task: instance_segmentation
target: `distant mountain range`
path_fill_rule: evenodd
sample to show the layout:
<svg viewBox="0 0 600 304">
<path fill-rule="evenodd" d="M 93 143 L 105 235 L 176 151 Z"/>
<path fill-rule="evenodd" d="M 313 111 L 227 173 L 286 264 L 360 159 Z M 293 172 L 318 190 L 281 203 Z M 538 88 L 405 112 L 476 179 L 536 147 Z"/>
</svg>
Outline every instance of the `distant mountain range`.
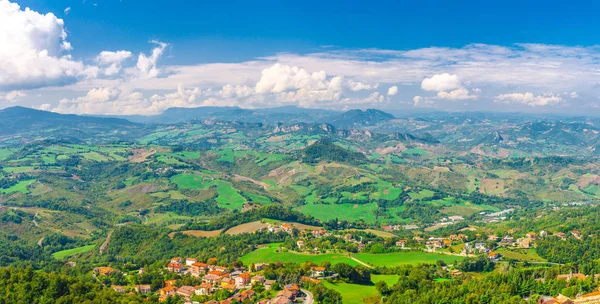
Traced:
<svg viewBox="0 0 600 304">
<path fill-rule="evenodd" d="M 352 110 L 345 112 L 340 112 L 328 110 L 303 108 L 292 106 L 287 106 L 283 107 L 258 109 L 244 109 L 237 107 L 208 107 L 186 108 L 169 108 L 159 115 L 147 116 L 134 115 L 130 116 L 98 116 L 127 119 L 132 122 L 151 124 L 169 124 L 189 122 L 195 120 L 214 120 L 231 121 L 250 122 L 270 124 L 285 123 L 289 124 L 300 123 L 321 123 L 325 122 L 340 128 L 359 128 L 373 125 L 379 122 L 394 119 L 393 115 L 376 109 L 358 110 Z"/>
<path fill-rule="evenodd" d="M 6 135 L 24 132 L 46 131 L 50 129 L 66 128 L 79 129 L 83 132 L 87 132 L 94 129 L 103 130 L 107 130 L 122 129 L 140 126 L 139 124 L 123 119 L 115 118 L 105 118 L 85 116 L 62 114 L 32 109 L 24 107 L 17 106 L 0 110 L 0 135 Z"/>
</svg>

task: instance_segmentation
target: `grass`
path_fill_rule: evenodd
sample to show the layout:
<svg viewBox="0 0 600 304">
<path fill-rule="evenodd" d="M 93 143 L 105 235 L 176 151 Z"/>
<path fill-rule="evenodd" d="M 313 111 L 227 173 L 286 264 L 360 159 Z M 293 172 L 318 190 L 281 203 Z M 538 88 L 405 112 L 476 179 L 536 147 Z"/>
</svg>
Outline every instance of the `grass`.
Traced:
<svg viewBox="0 0 600 304">
<path fill-rule="evenodd" d="M 183 189 L 206 189 L 208 185 L 205 178 L 201 176 L 193 174 L 179 174 L 171 177 L 171 182 L 177 184 L 178 188 Z"/>
<path fill-rule="evenodd" d="M 96 245 L 86 245 L 88 246 L 84 246 L 76 248 L 65 250 L 59 251 L 52 254 L 52 256 L 56 259 L 62 259 L 78 254 L 88 252 L 94 249 Z"/>
<path fill-rule="evenodd" d="M 234 160 L 234 151 L 232 150 L 221 150 L 216 153 L 220 155 L 220 157 L 216 160 L 219 162 L 233 162 Z"/>
<path fill-rule="evenodd" d="M 428 152 L 422 149 L 418 148 L 410 148 L 403 152 L 403 154 L 408 155 L 420 156 L 428 154 Z"/>
<path fill-rule="evenodd" d="M 247 195 L 252 201 L 253 202 L 265 205 L 268 204 L 269 204 L 273 201 L 267 197 L 262 195 L 246 192 L 245 191 L 245 195 Z"/>
<path fill-rule="evenodd" d="M 380 237 L 387 238 L 396 237 L 398 236 L 390 232 L 372 229 L 364 229 L 366 230 L 360 229 L 352 229 L 355 231 L 363 231 L 368 232 Z"/>
<path fill-rule="evenodd" d="M 447 264 L 452 264 L 456 261 L 461 261 L 465 257 L 423 252 L 419 251 L 405 251 L 407 252 L 402 252 L 379 254 L 362 253 L 354 254 L 354 257 L 364 262 L 374 266 L 385 266 L 390 267 L 402 265 L 432 264 L 440 260 L 444 261 Z"/>
<path fill-rule="evenodd" d="M 416 193 L 414 192 L 410 192 L 408 195 L 413 199 L 424 199 L 432 197 L 434 194 L 434 192 L 429 190 L 421 190 L 421 191 Z"/>
<path fill-rule="evenodd" d="M 535 249 L 516 249 L 512 250 L 504 248 L 500 248 L 496 251 L 504 257 L 508 259 L 513 259 L 522 261 L 539 262 L 545 262 L 547 261 L 536 253 Z"/>
<path fill-rule="evenodd" d="M 27 187 L 28 186 L 36 181 L 35 179 L 30 179 L 32 180 L 26 180 L 18 182 L 17 184 L 11 187 L 4 189 L 0 188 L 0 193 L 8 194 L 15 193 L 26 193 L 28 192 Z"/>
<path fill-rule="evenodd" d="M 377 203 L 369 203 L 367 204 L 307 204 L 296 209 L 305 214 L 310 215 L 322 221 L 328 221 L 334 219 L 353 221 L 362 220 L 368 223 L 375 223 L 375 211 L 377 208 Z M 306 197 L 307 203 L 309 197 Z"/>
<path fill-rule="evenodd" d="M 323 282 L 324 286 L 336 290 L 342 294 L 342 302 L 346 304 L 364 304 L 363 299 L 377 295 L 377 291 L 375 287 L 375 283 L 380 281 L 384 281 L 390 286 L 394 285 L 398 280 L 398 276 L 394 275 L 371 275 L 372 285 L 364 285 L 344 283 L 343 282 L 337 283 L 333 283 L 326 281 Z"/>
<path fill-rule="evenodd" d="M 30 166 L 22 166 L 18 167 L 5 167 L 2 169 L 6 172 L 11 173 L 26 173 L 30 172 L 34 170 L 34 167 Z"/>
<path fill-rule="evenodd" d="M 241 209 L 246 200 L 244 197 L 239 194 L 237 190 L 235 190 L 229 182 L 217 180 L 213 182 L 217 185 L 217 190 L 219 195 L 216 199 L 220 207 L 231 209 Z"/>
<path fill-rule="evenodd" d="M 88 153 L 82 153 L 81 156 L 83 156 L 85 159 L 94 161 L 103 162 L 110 160 L 105 156 L 97 152 L 90 152 Z"/>
<path fill-rule="evenodd" d="M 348 257 L 344 254 L 336 253 L 314 254 L 308 254 L 292 252 L 277 252 L 280 245 L 279 243 L 273 243 L 264 248 L 260 248 L 247 254 L 239 259 L 246 265 L 253 263 L 263 263 L 290 262 L 299 264 L 300 263 L 310 262 L 319 265 L 325 262 L 329 262 L 333 264 L 340 263 L 346 263 L 355 266 L 359 265 L 358 263 Z"/>
<path fill-rule="evenodd" d="M 3 160 L 7 159 L 9 156 L 13 154 L 13 152 L 11 150 L 7 149 L 0 149 L 0 161 Z"/>
</svg>

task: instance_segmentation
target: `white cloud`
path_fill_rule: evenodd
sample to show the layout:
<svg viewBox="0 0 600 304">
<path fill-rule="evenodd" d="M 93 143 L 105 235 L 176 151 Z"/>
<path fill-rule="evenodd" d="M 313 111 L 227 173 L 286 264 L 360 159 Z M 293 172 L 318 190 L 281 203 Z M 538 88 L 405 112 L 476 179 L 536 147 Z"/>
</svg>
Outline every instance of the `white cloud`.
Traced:
<svg viewBox="0 0 600 304">
<path fill-rule="evenodd" d="M 397 95 L 398 91 L 398 87 L 397 86 L 393 86 L 389 88 L 387 94 L 389 96 L 393 96 Z"/>
<path fill-rule="evenodd" d="M 64 10 L 64 14 L 67 15 L 70 13 L 71 9 L 71 7 L 66 7 Z"/>
<path fill-rule="evenodd" d="M 121 71 L 123 61 L 131 57 L 133 53 L 123 50 L 114 52 L 110 51 L 103 51 L 96 57 L 96 61 L 102 66 L 105 67 L 104 72 L 105 75 L 110 76 L 117 74 Z"/>
<path fill-rule="evenodd" d="M 434 102 L 432 100 L 426 97 L 418 96 L 414 96 L 413 99 L 413 106 L 416 107 L 424 107 L 428 108 L 433 106 Z"/>
<path fill-rule="evenodd" d="M 58 18 L 53 13 L 41 14 L 28 8 L 22 10 L 20 6 L 7 0 L 0 0 L 0 89 L 16 89 L 33 88 L 51 85 L 57 85 L 74 82 L 84 70 L 84 65 L 80 62 L 72 60 L 70 56 L 63 54 L 72 48 L 67 38 L 63 20 Z"/>
<path fill-rule="evenodd" d="M 9 101 L 7 102 L 12 102 L 17 100 L 21 97 L 24 97 L 28 95 L 25 92 L 17 90 L 14 91 L 11 91 L 7 93 L 0 93 L 0 100 Z"/>
<path fill-rule="evenodd" d="M 553 94 L 535 95 L 529 92 L 525 93 L 517 93 L 501 94 L 495 97 L 495 102 L 509 103 L 507 104 L 513 103 L 522 104 L 533 107 L 553 105 L 561 103 L 564 101 L 562 97 Z"/>
<path fill-rule="evenodd" d="M 43 104 L 42 104 L 38 107 L 37 108 L 37 109 L 45 111 L 50 111 L 52 108 L 51 104 L 45 103 Z"/>
<path fill-rule="evenodd" d="M 441 99 L 456 100 L 476 99 L 478 97 L 474 95 L 471 95 L 469 91 L 465 89 L 460 88 L 460 89 L 453 90 L 449 92 L 442 91 L 437 93 L 437 97 Z"/>
<path fill-rule="evenodd" d="M 426 78 L 422 81 L 421 86 L 422 89 L 428 91 L 445 91 L 457 89 L 462 87 L 461 82 L 458 76 L 454 74 L 442 73 L 444 74 L 437 74 L 429 78 Z"/>
<path fill-rule="evenodd" d="M 272 66 L 262 71 L 260 80 L 256 84 L 255 89 L 257 93 L 279 93 L 295 89 L 316 90 L 321 90 L 328 87 L 327 74 L 323 71 L 310 73 L 306 70 L 295 66 L 293 67 L 277 63 Z"/>
<path fill-rule="evenodd" d="M 272 66 L 262 70 L 260 79 L 255 86 L 255 92 L 261 95 L 274 94 L 277 101 L 284 104 L 296 104 L 304 106 L 313 106 L 318 103 L 323 104 L 329 104 L 338 102 L 342 99 L 343 87 L 343 77 L 338 76 L 329 78 L 324 71 L 315 72 L 311 73 L 304 69 L 296 66 L 290 66 L 277 63 Z"/>
<path fill-rule="evenodd" d="M 378 92 L 373 92 L 365 99 L 363 101 L 368 104 L 371 103 L 382 103 L 384 100 L 384 96 Z"/>
<path fill-rule="evenodd" d="M 157 45 L 149 56 L 140 52 L 138 59 L 135 70 L 131 68 L 130 72 L 137 78 L 146 79 L 153 78 L 159 75 L 159 70 L 157 64 L 159 59 L 162 55 L 165 49 L 169 45 L 159 41 L 153 40 L 149 42 Z"/>
<path fill-rule="evenodd" d="M 254 94 L 254 90 L 250 87 L 244 85 L 242 86 L 238 85 L 234 86 L 230 85 L 226 85 L 218 92 L 221 97 L 228 98 L 243 98 L 248 97 Z"/>
<path fill-rule="evenodd" d="M 348 79 L 346 82 L 347 87 L 352 91 L 357 92 L 357 91 L 370 90 L 378 89 L 379 85 L 378 83 L 373 84 L 365 83 L 351 79 Z"/>
</svg>

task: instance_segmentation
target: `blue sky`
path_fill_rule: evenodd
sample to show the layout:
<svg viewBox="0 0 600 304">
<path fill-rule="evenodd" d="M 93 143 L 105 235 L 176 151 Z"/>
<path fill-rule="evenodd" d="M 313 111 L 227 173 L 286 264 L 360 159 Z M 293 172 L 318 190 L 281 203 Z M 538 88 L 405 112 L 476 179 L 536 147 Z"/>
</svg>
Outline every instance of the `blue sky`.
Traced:
<svg viewBox="0 0 600 304">
<path fill-rule="evenodd" d="M 165 40 L 174 45 L 173 54 L 182 55 L 171 59 L 175 63 L 192 63 L 216 61 L 248 60 L 256 57 L 283 51 L 308 52 L 320 46 L 332 46 L 340 48 L 373 48 L 403 50 L 435 46 L 461 47 L 473 43 L 508 45 L 516 43 L 535 43 L 569 45 L 593 45 L 600 41 L 600 19 L 597 15 L 600 5 L 597 1 L 290 1 L 202 1 L 176 0 L 167 2 L 158 0 L 138 1 L 127 0 L 65 1 L 30 0 L 17 3 L 42 12 L 53 12 L 66 20 L 71 42 L 77 45 L 73 54 L 95 56 L 99 48 L 123 48 L 135 51 L 145 51 L 145 42 L 152 39 Z M 62 11 L 67 7 L 72 8 L 67 16 Z"/>
<path fill-rule="evenodd" d="M 387 109 L 426 109 L 460 111 L 506 111 L 571 113 L 587 113 L 598 110 L 600 51 L 596 45 L 600 38 L 599 2 L 590 1 L 367 1 L 175 1 L 88 0 L 82 1 L 0 0 L 7 22 L 0 25 L 0 55 L 15 62 L 0 71 L 0 107 L 23 105 L 70 113 L 126 113 L 155 114 L 170 106 L 197 106 L 214 105 L 252 107 L 287 105 L 341 109 L 373 107 Z M 28 73 L 31 67 L 41 67 L 39 71 Z M 50 58 L 38 55 L 46 49 Z"/>
</svg>

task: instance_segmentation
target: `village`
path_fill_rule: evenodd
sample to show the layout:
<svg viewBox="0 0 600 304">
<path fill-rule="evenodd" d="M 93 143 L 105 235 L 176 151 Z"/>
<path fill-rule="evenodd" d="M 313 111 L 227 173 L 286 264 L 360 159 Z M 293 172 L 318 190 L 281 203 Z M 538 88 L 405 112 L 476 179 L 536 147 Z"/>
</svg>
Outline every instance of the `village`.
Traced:
<svg viewBox="0 0 600 304">
<path fill-rule="evenodd" d="M 215 264 L 217 259 L 210 259 L 205 263 L 193 258 L 187 258 L 173 257 L 166 266 L 165 270 L 173 274 L 177 274 L 180 279 L 173 279 L 165 280 L 162 288 L 154 292 L 150 284 L 129 285 L 125 286 L 111 285 L 112 289 L 119 293 L 136 293 L 147 296 L 156 295 L 160 302 L 195 304 L 205 303 L 210 304 L 255 303 L 266 304 L 313 303 L 312 294 L 297 284 L 290 284 L 284 285 L 275 280 L 270 280 L 261 275 L 262 271 L 267 265 L 263 264 L 254 264 L 249 267 L 219 266 Z M 302 277 L 304 283 L 317 284 L 321 282 L 316 278 L 324 275 L 325 271 L 324 267 L 313 267 L 311 277 Z M 107 276 L 120 271 L 109 267 L 96 267 L 94 271 L 94 276 Z M 199 279 L 199 284 L 193 286 L 182 284 L 182 277 L 191 276 Z M 221 300 L 214 299 L 207 301 L 197 301 L 196 299 L 204 297 L 222 298 L 222 295 L 230 295 L 226 298 Z M 266 294 L 273 294 L 272 298 L 261 298 Z M 140 269 L 138 273 L 142 274 L 144 270 Z"/>
<path fill-rule="evenodd" d="M 324 280 L 335 280 L 337 275 L 326 266 L 313 264 L 309 273 L 294 284 L 285 284 L 265 275 L 263 270 L 278 259 L 242 265 L 238 263 L 226 265 L 218 263 L 217 257 L 202 261 L 192 257 L 172 257 L 164 267 L 163 272 L 174 275 L 173 279 L 165 280 L 161 287 L 157 289 L 148 284 L 123 285 L 111 285 L 112 289 L 120 293 L 134 293 L 157 296 L 160 302 L 193 304 L 200 303 L 219 304 L 242 303 L 279 304 L 290 303 L 313 303 L 313 295 L 301 286 L 308 284 L 319 284 Z M 461 229 L 461 233 L 449 234 L 444 237 L 417 235 L 411 238 L 401 238 L 393 234 L 384 239 L 370 232 L 357 230 L 328 231 L 322 228 L 300 230 L 292 223 L 268 223 L 257 231 L 289 234 L 290 240 L 276 249 L 275 254 L 292 250 L 298 254 L 317 257 L 328 252 L 339 252 L 340 248 L 352 259 L 373 269 L 373 267 L 353 257 L 351 252 L 372 252 L 377 245 L 391 244 L 384 248 L 384 252 L 419 252 L 467 257 L 485 256 L 492 262 L 500 262 L 506 258 L 510 259 L 509 253 L 513 250 L 533 250 L 536 240 L 550 237 L 565 240 L 569 238 L 582 239 L 580 231 L 573 230 L 568 233 L 558 232 L 551 234 L 545 231 L 527 233 L 519 237 L 508 235 L 483 235 L 469 227 Z M 560 296 L 556 298 L 544 298 L 543 304 L 562 303 L 599 303 L 597 302 L 584 302 L 580 299 L 567 299 Z M 556 279 L 569 281 L 573 279 L 586 280 L 587 276 L 577 273 L 559 274 Z M 119 271 L 108 267 L 96 267 L 93 276 L 107 276 Z M 445 265 L 441 268 L 447 271 L 450 277 L 461 277 L 465 274 L 453 265 Z M 395 231 L 406 230 L 405 226 L 382 226 L 383 231 Z M 185 278 L 194 278 L 195 284 L 186 284 Z M 327 246 L 333 243 L 337 244 L 333 249 Z M 460 221 L 458 217 L 445 220 Z M 596 298 L 592 295 L 586 295 L 586 299 Z M 592 279 L 597 280 L 599 275 L 595 275 Z M 143 267 L 138 273 L 144 273 Z M 257 249 L 265 247 L 258 245 Z"/>
</svg>

